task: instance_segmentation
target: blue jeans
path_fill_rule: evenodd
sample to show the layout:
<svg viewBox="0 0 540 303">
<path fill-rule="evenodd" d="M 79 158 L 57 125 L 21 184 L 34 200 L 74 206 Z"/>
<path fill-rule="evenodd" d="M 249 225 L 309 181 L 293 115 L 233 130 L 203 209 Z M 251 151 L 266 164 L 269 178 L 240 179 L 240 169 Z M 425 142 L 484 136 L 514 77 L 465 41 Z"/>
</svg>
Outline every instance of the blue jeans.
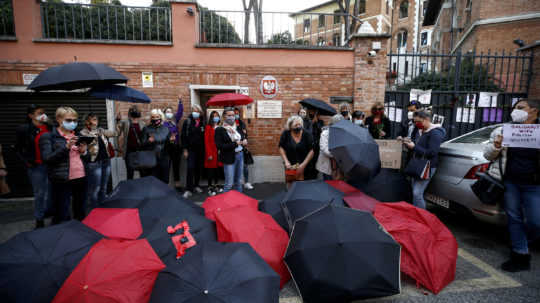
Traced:
<svg viewBox="0 0 540 303">
<path fill-rule="evenodd" d="M 425 191 L 436 171 L 436 168 L 431 168 L 430 174 L 430 178 L 426 180 L 414 179 L 414 177 L 411 181 L 412 188 L 413 194 L 413 205 L 419 208 L 425 209 L 426 207 L 426 203 L 424 199 L 424 193 Z"/>
<path fill-rule="evenodd" d="M 98 207 L 101 202 L 106 198 L 106 194 L 108 183 L 111 173 L 111 163 L 110 159 L 106 159 L 86 164 L 86 171 L 88 187 L 88 202 L 90 209 Z"/>
<path fill-rule="evenodd" d="M 224 188 L 224 192 L 227 192 L 234 188 L 235 189 L 240 192 L 242 192 L 243 166 L 244 168 L 243 161 L 243 152 L 239 152 L 235 154 L 235 162 L 232 164 L 225 164 L 224 167 L 225 181 Z"/>
<path fill-rule="evenodd" d="M 47 169 L 46 165 L 42 164 L 27 169 L 27 173 L 33 190 L 34 200 L 34 216 L 36 220 L 43 220 L 46 213 L 50 210 L 51 204 L 51 194 L 50 183 L 48 179 Z"/>
<path fill-rule="evenodd" d="M 540 185 L 521 185 L 513 183 L 509 181 L 504 181 L 505 187 L 504 206 L 508 221 L 508 227 L 511 240 L 512 250 L 521 254 L 528 254 L 528 243 L 527 232 L 530 232 L 531 240 L 535 240 L 540 234 Z"/>
</svg>

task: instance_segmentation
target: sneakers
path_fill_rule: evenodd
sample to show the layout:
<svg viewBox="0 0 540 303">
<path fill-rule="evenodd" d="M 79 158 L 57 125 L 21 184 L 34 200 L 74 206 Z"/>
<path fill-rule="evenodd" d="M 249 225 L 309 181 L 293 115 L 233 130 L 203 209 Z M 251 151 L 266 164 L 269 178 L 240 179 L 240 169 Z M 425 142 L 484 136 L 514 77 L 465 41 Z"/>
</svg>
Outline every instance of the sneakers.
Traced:
<svg viewBox="0 0 540 303">
<path fill-rule="evenodd" d="M 223 191 L 223 186 L 216 186 L 216 193 L 223 193 L 224 189 Z"/>
<path fill-rule="evenodd" d="M 183 195 L 184 198 L 187 199 L 192 196 L 192 193 L 189 191 L 185 191 Z"/>
<path fill-rule="evenodd" d="M 198 186 L 194 188 L 194 191 L 198 193 L 202 193 L 204 191 Z"/>
<path fill-rule="evenodd" d="M 504 271 L 511 272 L 527 271 L 530 270 L 530 266 L 531 256 L 530 254 L 520 254 L 513 251 L 511 253 L 510 259 L 505 262 L 501 265 L 501 267 Z"/>
<path fill-rule="evenodd" d="M 213 187 L 209 187 L 208 190 L 208 195 L 210 196 L 214 196 L 218 193 L 216 193 L 216 189 Z"/>
<path fill-rule="evenodd" d="M 251 185 L 252 184 L 248 182 L 244 184 L 244 188 L 248 190 L 251 190 L 255 188 Z"/>
</svg>

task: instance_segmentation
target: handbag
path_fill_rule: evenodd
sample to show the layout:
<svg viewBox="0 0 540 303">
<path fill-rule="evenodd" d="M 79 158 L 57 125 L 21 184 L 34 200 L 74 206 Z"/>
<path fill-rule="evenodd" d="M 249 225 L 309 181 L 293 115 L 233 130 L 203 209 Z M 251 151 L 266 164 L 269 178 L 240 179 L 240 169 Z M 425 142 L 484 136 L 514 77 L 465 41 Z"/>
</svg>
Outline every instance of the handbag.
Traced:
<svg viewBox="0 0 540 303">
<path fill-rule="evenodd" d="M 248 165 L 252 165 L 254 164 L 254 160 L 252 155 L 250 151 L 246 148 L 244 148 L 244 164 Z"/>
<path fill-rule="evenodd" d="M 419 158 L 415 157 L 414 153 L 413 156 L 410 160 L 405 169 L 404 173 L 409 176 L 421 180 L 426 180 L 430 178 L 431 167 L 430 164 L 430 160 L 423 158 L 425 157 Z"/>
<path fill-rule="evenodd" d="M 143 151 L 138 151 L 128 154 L 127 160 L 129 164 L 133 169 L 137 170 L 141 170 L 154 168 L 157 164 L 157 156 L 155 150 L 141 150 Z M 139 146 L 141 145 L 140 139 L 135 131 L 134 133 Z"/>
<path fill-rule="evenodd" d="M 112 144 L 108 138 L 107 140 L 107 150 L 110 158 L 114 158 L 116 155 L 114 146 Z"/>
<path fill-rule="evenodd" d="M 503 202 L 504 197 L 505 187 L 502 181 L 495 178 L 487 173 L 477 172 L 476 175 L 478 179 L 475 183 L 470 186 L 472 190 L 482 203 L 489 205 L 496 205 Z M 502 170 L 502 157 L 499 157 L 499 168 L 501 179 L 503 175 Z"/>
</svg>

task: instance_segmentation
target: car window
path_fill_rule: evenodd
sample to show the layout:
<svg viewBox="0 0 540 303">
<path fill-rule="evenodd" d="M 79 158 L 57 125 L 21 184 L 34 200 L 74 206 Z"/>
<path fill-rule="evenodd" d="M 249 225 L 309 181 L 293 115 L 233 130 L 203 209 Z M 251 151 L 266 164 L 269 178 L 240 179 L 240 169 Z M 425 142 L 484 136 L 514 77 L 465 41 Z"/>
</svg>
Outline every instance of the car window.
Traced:
<svg viewBox="0 0 540 303">
<path fill-rule="evenodd" d="M 499 126 L 500 125 L 495 125 L 491 127 L 488 127 L 478 130 L 472 132 L 461 137 L 455 139 L 450 142 L 454 143 L 477 144 L 489 143 L 490 136 L 493 130 Z"/>
</svg>

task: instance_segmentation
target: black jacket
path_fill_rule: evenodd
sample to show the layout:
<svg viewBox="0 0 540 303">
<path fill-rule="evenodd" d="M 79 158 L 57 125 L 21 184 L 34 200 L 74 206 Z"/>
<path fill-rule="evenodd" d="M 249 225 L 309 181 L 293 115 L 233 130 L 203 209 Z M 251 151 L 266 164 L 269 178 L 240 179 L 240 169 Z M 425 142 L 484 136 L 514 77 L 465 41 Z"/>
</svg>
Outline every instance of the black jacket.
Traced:
<svg viewBox="0 0 540 303">
<path fill-rule="evenodd" d="M 31 166 L 35 165 L 35 137 L 39 134 L 40 130 L 31 122 L 24 124 L 19 126 L 16 131 L 16 140 L 15 149 L 19 157 L 24 161 L 27 166 Z"/>
<path fill-rule="evenodd" d="M 53 182 L 65 182 L 69 181 L 69 168 L 70 166 L 69 151 L 66 146 L 67 142 L 65 138 L 58 132 L 57 128 L 53 128 L 51 132 L 43 134 L 40 138 L 39 143 L 42 159 L 47 165 L 49 180 Z M 81 159 L 87 163 L 89 152 L 85 156 L 81 155 Z"/>
<path fill-rule="evenodd" d="M 205 122 L 202 116 L 200 119 L 199 127 L 195 127 L 195 119 L 193 119 L 192 115 L 188 115 L 190 116 L 183 122 L 181 133 L 181 142 L 182 148 L 191 151 L 200 151 L 204 150 L 204 136 Z"/>
<path fill-rule="evenodd" d="M 170 142 L 170 131 L 166 126 L 162 125 L 155 127 L 150 125 L 145 127 L 142 131 L 141 146 L 141 150 L 154 150 L 158 158 L 167 157 L 171 149 L 174 144 Z M 150 135 L 154 137 L 154 142 L 149 142 Z"/>
<path fill-rule="evenodd" d="M 366 118 L 365 123 L 370 133 L 374 139 L 389 139 L 391 134 L 391 123 L 389 119 L 385 116 L 382 117 L 382 122 L 383 126 L 382 130 L 386 133 L 384 137 L 380 137 L 376 125 L 373 123 L 374 117 L 372 116 Z"/>
<path fill-rule="evenodd" d="M 218 127 L 215 131 L 215 135 L 214 137 L 217 149 L 218 149 L 218 157 L 221 162 L 225 164 L 233 164 L 235 160 L 235 148 L 238 146 L 236 142 L 232 142 L 228 134 L 226 129 L 223 127 Z M 241 136 L 241 140 L 244 140 L 246 138 L 244 132 L 237 130 Z"/>
</svg>

